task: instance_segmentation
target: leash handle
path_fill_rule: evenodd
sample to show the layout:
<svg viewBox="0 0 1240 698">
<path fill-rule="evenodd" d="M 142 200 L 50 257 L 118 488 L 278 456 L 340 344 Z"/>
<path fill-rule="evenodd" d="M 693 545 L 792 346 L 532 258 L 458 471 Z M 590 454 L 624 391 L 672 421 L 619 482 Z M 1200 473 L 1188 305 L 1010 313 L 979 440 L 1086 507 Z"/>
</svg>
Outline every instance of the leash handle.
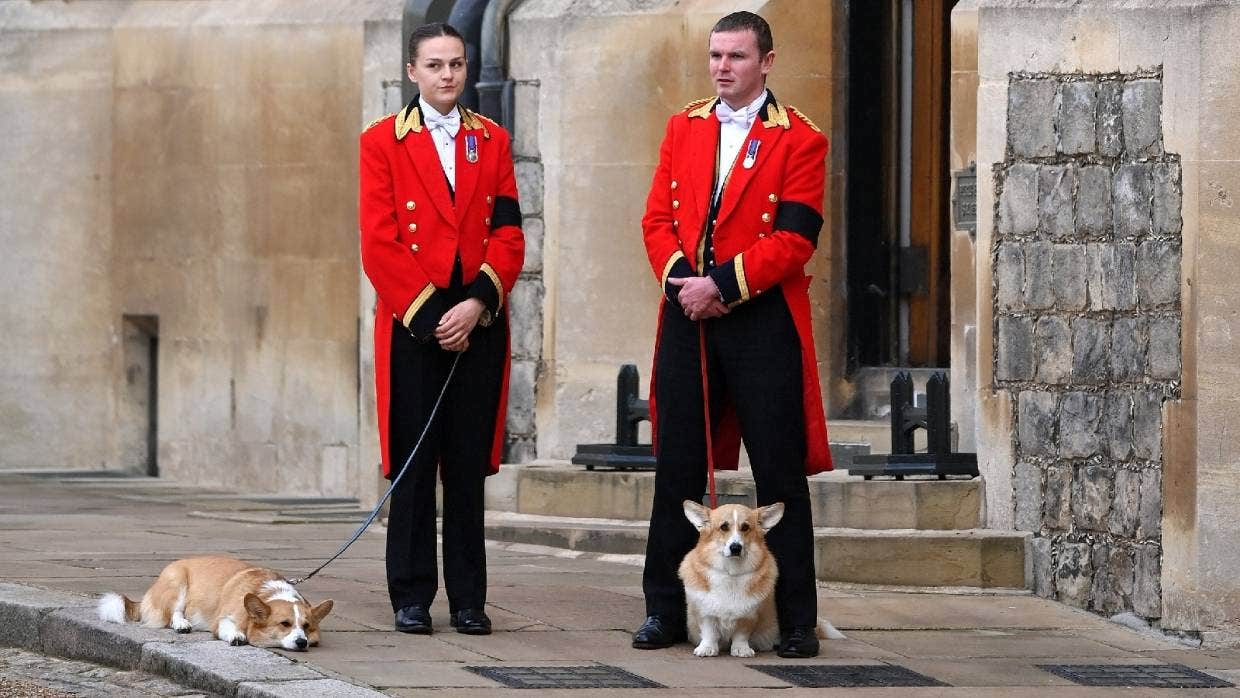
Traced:
<svg viewBox="0 0 1240 698">
<path fill-rule="evenodd" d="M 711 422 L 706 350 L 705 325 L 704 321 L 699 321 L 699 348 L 704 420 L 705 428 L 705 438 L 709 501 L 711 510 L 717 508 L 717 500 L 713 451 L 712 426 Z"/>
<path fill-rule="evenodd" d="M 330 558 L 306 576 L 289 581 L 291 585 L 298 585 L 310 579 L 345 552 L 360 536 L 376 518 L 383 505 L 388 499 L 412 462 L 431 426 L 434 420 L 463 352 L 457 352 L 443 385 L 425 425 L 418 439 L 404 464 L 385 493 L 380 499 L 374 509 L 349 540 Z"/>
</svg>

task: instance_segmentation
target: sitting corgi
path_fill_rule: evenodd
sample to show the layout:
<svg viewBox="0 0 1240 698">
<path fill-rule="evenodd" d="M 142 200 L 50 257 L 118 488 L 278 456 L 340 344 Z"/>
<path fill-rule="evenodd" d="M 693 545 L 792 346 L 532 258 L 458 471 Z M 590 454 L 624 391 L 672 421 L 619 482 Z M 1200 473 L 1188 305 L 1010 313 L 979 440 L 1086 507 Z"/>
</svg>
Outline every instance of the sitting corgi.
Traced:
<svg viewBox="0 0 1240 698">
<path fill-rule="evenodd" d="M 753 657 L 756 651 L 769 651 L 779 643 L 780 636 L 774 596 L 778 567 L 765 542 L 764 535 L 782 519 L 785 505 L 778 503 L 756 509 L 730 503 L 712 510 L 686 499 L 683 503 L 685 515 L 700 533 L 698 544 L 684 558 L 679 568 L 679 575 L 685 585 L 687 608 L 687 627 L 689 639 L 697 644 L 693 654 L 702 657 L 718 655 L 720 643 L 730 644 L 730 654 L 739 657 Z M 817 633 L 820 638 L 840 639 L 845 637 L 825 619 L 819 619 Z"/>
<path fill-rule="evenodd" d="M 209 630 L 219 639 L 236 646 L 245 644 L 299 651 L 319 644 L 319 624 L 334 606 L 330 599 L 313 606 L 287 581 L 277 573 L 231 558 L 215 556 L 183 559 L 168 564 L 139 603 L 115 593 L 104 594 L 97 608 L 101 619 L 112 622 L 140 621 L 148 627 L 169 627 L 186 634 L 194 629 Z"/>
</svg>

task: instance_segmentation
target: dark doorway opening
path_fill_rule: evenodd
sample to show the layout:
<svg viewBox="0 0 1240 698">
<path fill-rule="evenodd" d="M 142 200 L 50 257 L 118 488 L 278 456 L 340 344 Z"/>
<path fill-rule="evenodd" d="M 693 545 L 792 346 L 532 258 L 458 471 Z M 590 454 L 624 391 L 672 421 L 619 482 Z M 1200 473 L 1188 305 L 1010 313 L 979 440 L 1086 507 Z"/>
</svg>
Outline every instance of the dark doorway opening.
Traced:
<svg viewBox="0 0 1240 698">
<path fill-rule="evenodd" d="M 946 366 L 950 352 L 948 127 L 950 122 L 950 12 L 956 0 L 878 0 L 848 3 L 848 88 L 846 124 L 848 336 L 847 351 L 849 372 L 868 366 Z"/>
<path fill-rule="evenodd" d="M 157 446 L 158 424 L 158 317 L 150 315 L 123 315 L 122 320 L 122 355 L 124 372 L 118 409 L 117 429 L 118 460 L 121 468 L 152 476 L 158 476 Z"/>
</svg>

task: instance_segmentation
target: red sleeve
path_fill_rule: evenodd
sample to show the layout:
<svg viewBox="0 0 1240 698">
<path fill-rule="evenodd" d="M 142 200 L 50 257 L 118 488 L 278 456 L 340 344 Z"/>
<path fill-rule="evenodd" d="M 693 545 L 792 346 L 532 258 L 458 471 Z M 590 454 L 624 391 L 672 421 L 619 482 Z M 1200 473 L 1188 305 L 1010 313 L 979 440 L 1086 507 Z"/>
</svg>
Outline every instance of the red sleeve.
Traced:
<svg viewBox="0 0 1240 698">
<path fill-rule="evenodd" d="M 668 121 L 647 202 L 642 224 L 645 247 L 655 275 L 669 300 L 676 304 L 678 288 L 667 284 L 668 278 L 680 278 L 694 275 L 692 267 L 682 250 L 678 234 L 674 227 L 672 211 L 671 164 L 674 148 L 676 115 Z"/>
<path fill-rule="evenodd" d="M 761 237 L 734 258 L 712 270 L 710 274 L 720 289 L 724 301 L 730 304 L 748 300 L 752 295 L 769 289 L 803 268 L 808 262 L 816 247 L 823 220 L 822 204 L 825 182 L 825 161 L 829 143 L 822 133 L 813 132 L 792 148 L 787 161 L 783 188 L 771 234 Z"/>
</svg>

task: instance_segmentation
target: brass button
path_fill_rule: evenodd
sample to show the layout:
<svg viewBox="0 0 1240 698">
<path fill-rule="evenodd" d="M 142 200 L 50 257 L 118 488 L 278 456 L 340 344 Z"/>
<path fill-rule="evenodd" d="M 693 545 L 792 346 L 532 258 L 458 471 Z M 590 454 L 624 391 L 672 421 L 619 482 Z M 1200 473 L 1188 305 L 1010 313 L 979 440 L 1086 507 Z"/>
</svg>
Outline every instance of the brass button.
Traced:
<svg viewBox="0 0 1240 698">
<path fill-rule="evenodd" d="M 489 226 L 491 223 L 491 216 L 490 218 L 489 216 L 484 219 L 485 224 Z"/>
<path fill-rule="evenodd" d="M 416 203 L 411 200 L 406 202 L 405 206 L 407 210 L 412 211 L 416 208 Z"/>
<path fill-rule="evenodd" d="M 717 224 L 717 219 L 712 219 L 711 224 L 713 226 Z"/>
<path fill-rule="evenodd" d="M 410 248 L 412 252 L 416 253 L 420 250 L 418 244 L 414 243 L 415 244 L 411 244 Z"/>
<path fill-rule="evenodd" d="M 762 221 L 765 222 L 770 222 L 771 218 L 771 216 L 769 212 L 764 212 L 761 217 Z"/>
<path fill-rule="evenodd" d="M 408 230 L 412 233 L 417 231 L 417 224 L 411 222 L 408 226 Z"/>
<path fill-rule="evenodd" d="M 489 239 L 487 238 L 483 238 L 482 240 L 482 244 L 484 247 L 488 245 Z"/>
<path fill-rule="evenodd" d="M 774 203 L 778 201 L 778 196 L 774 193 L 770 193 L 768 196 L 768 200 L 772 203 Z"/>
<path fill-rule="evenodd" d="M 678 244 L 682 246 L 684 245 L 683 240 L 678 238 Z"/>
<path fill-rule="evenodd" d="M 673 209 L 678 209 L 680 204 L 678 200 L 673 200 L 672 205 Z"/>
<path fill-rule="evenodd" d="M 486 202 L 489 204 L 493 202 L 493 197 L 490 195 L 489 194 L 486 198 Z"/>
<path fill-rule="evenodd" d="M 677 229 L 679 225 L 679 221 L 678 220 L 674 220 L 673 223 L 674 227 L 677 227 Z"/>
<path fill-rule="evenodd" d="M 760 238 L 764 238 L 766 237 L 765 233 L 759 233 L 758 237 Z"/>
<path fill-rule="evenodd" d="M 673 189 L 677 189 L 678 187 L 678 183 L 676 180 L 672 180 L 671 184 L 671 188 Z"/>
</svg>

